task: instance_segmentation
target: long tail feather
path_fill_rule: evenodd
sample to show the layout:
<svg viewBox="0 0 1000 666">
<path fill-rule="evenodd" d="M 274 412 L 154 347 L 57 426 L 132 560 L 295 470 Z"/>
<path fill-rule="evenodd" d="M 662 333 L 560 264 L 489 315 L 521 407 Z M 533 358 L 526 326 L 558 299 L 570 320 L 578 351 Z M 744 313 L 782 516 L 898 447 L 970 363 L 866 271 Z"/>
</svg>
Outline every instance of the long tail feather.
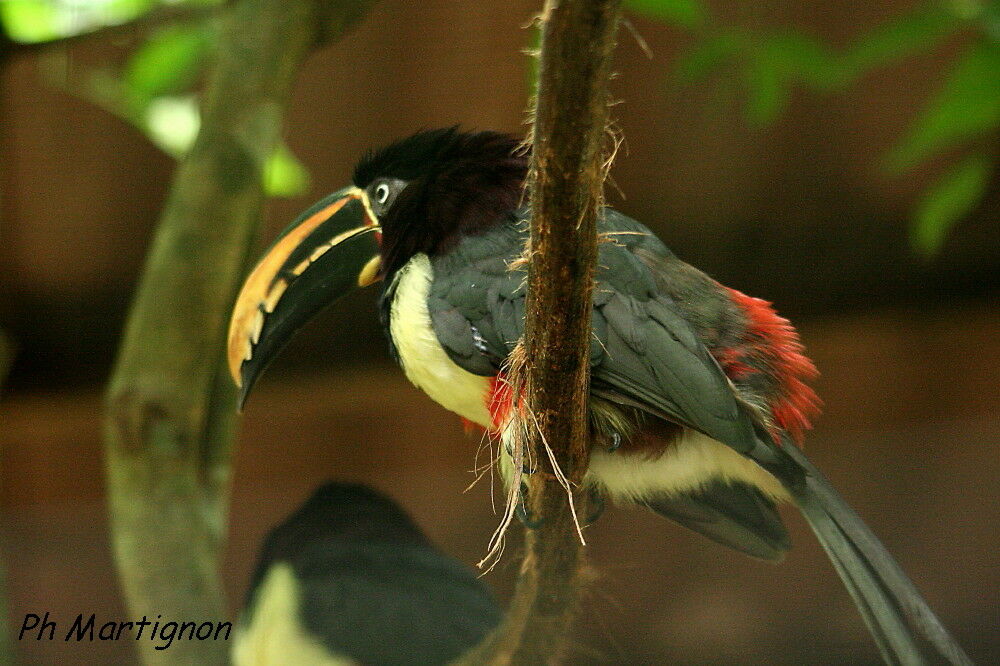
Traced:
<svg viewBox="0 0 1000 666">
<path fill-rule="evenodd" d="M 940 657 L 955 665 L 972 665 L 971 661 L 942 624 L 904 572 L 877 538 L 824 477 L 793 444 L 783 448 L 806 472 L 805 482 L 790 489 L 798 505 L 852 596 L 887 662 L 895 664 L 923 664 L 928 662 L 925 656 L 928 642 Z"/>
<path fill-rule="evenodd" d="M 923 664 L 918 644 L 907 625 L 901 609 L 878 579 L 878 575 L 830 516 L 811 495 L 804 495 L 798 502 L 800 508 L 854 600 L 886 662 L 892 664 Z"/>
</svg>

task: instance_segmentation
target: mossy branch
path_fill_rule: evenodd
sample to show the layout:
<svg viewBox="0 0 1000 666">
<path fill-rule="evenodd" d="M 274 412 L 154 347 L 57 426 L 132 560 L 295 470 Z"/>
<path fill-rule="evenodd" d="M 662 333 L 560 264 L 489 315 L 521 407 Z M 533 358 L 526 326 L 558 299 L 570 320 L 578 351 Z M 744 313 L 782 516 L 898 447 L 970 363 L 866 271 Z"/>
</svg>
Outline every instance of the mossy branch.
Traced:
<svg viewBox="0 0 1000 666">
<path fill-rule="evenodd" d="M 207 78 L 202 130 L 189 155 L 179 166 L 135 296 L 107 395 L 105 436 L 112 543 L 131 617 L 163 615 L 164 620 L 188 621 L 223 620 L 227 614 L 217 567 L 224 537 L 236 406 L 234 389 L 222 369 L 226 319 L 250 253 L 264 200 L 260 179 L 264 163 L 279 139 L 282 115 L 295 72 L 311 48 L 343 32 L 364 13 L 374 0 L 237 0 L 219 18 L 221 28 L 214 62 Z M 154 642 L 139 642 L 145 663 L 196 664 L 227 664 L 226 642 L 181 641 L 168 650 L 153 650 Z"/>
<path fill-rule="evenodd" d="M 596 220 L 600 209 L 608 156 L 604 149 L 608 114 L 607 88 L 620 13 L 621 0 L 548 0 L 543 11 L 539 83 L 533 126 L 533 143 L 530 188 L 532 208 L 525 335 L 513 365 L 513 381 L 523 399 L 521 431 L 528 433 L 526 456 L 538 463 L 539 471 L 527 476 L 527 510 L 542 525 L 526 532 L 526 552 L 515 594 L 501 628 L 465 658 L 465 663 L 524 664 L 551 663 L 561 659 L 585 577 L 583 546 L 578 526 L 588 518 L 588 497 L 578 492 L 589 462 L 588 400 L 593 278 L 596 261 Z M 572 504 L 561 476 L 574 494 Z"/>
</svg>

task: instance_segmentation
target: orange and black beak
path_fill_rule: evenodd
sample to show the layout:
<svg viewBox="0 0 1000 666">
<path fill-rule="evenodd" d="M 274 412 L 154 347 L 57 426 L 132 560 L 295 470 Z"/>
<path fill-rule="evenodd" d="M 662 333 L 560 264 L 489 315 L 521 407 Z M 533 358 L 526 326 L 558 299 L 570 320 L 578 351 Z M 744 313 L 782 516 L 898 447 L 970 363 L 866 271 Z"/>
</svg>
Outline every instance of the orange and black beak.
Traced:
<svg viewBox="0 0 1000 666">
<path fill-rule="evenodd" d="M 254 383 L 267 364 L 288 341 L 294 332 L 325 307 L 356 287 L 363 287 L 379 280 L 381 228 L 370 207 L 366 193 L 359 188 L 349 187 L 330 195 L 305 212 L 281 234 L 247 278 L 235 303 L 229 327 L 227 354 L 230 373 L 240 391 L 239 402 L 241 408 Z"/>
</svg>

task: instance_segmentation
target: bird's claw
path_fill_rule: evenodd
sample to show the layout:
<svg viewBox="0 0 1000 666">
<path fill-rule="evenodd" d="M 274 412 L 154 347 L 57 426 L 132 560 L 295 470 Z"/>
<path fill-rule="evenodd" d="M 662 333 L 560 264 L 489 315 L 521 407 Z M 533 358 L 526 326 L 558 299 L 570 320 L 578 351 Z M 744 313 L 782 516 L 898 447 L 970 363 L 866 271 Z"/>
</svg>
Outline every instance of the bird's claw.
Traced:
<svg viewBox="0 0 1000 666">
<path fill-rule="evenodd" d="M 612 439 L 610 444 L 607 449 L 607 453 L 614 453 L 620 448 L 621 444 L 621 434 L 615 431 L 612 435 Z"/>
<path fill-rule="evenodd" d="M 515 514 L 523 525 L 528 529 L 538 529 L 545 521 L 545 517 L 540 517 L 536 518 L 531 515 L 526 507 L 527 485 L 522 481 L 519 490 L 519 498 L 515 510 Z"/>
<path fill-rule="evenodd" d="M 527 455 L 522 462 L 521 466 L 521 470 L 523 474 L 529 475 L 533 474 L 537 471 L 537 467 L 532 467 L 527 459 Z M 512 448 L 506 445 L 506 452 L 513 462 L 515 458 Z"/>
<path fill-rule="evenodd" d="M 593 525 L 603 514 L 606 508 L 606 502 L 603 494 L 597 487 L 590 487 L 589 494 L 591 512 L 586 522 L 587 525 Z"/>
</svg>

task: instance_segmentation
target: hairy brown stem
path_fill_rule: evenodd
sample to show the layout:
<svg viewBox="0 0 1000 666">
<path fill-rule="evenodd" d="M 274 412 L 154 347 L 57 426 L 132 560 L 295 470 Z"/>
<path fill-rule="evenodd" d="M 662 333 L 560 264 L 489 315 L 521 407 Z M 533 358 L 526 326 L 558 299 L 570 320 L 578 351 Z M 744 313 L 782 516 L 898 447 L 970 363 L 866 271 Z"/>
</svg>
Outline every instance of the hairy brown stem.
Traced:
<svg viewBox="0 0 1000 666">
<path fill-rule="evenodd" d="M 283 109 L 297 68 L 314 45 L 339 34 L 362 15 L 373 0 L 238 0 L 222 15 L 217 55 L 208 76 L 201 133 L 187 158 L 180 164 L 131 309 L 108 392 L 105 434 L 109 505 L 114 551 L 131 617 L 196 622 L 226 620 L 226 609 L 217 568 L 226 528 L 230 460 L 235 428 L 235 391 L 222 369 L 227 317 L 255 237 L 264 198 L 261 185 L 262 166 L 278 140 Z M 145 663 L 227 664 L 226 641 L 176 641 L 169 650 L 154 650 L 157 641 L 138 642 Z"/>
<path fill-rule="evenodd" d="M 620 0 L 548 0 L 543 13 L 539 84 L 533 129 L 532 175 L 530 185 L 532 209 L 525 336 L 519 362 L 515 359 L 513 383 L 522 387 L 524 431 L 528 433 L 528 456 L 539 463 L 539 472 L 528 476 L 528 510 L 542 525 L 527 532 L 527 551 L 514 597 L 501 628 L 465 658 L 466 663 L 553 663 L 562 657 L 584 579 L 583 547 L 577 525 L 588 518 L 587 496 L 576 492 L 585 474 L 589 459 L 588 407 L 593 277 L 596 260 L 596 219 L 601 205 L 606 157 L 603 147 L 608 115 L 607 84 L 620 14 Z M 574 491 L 575 517 L 567 490 L 560 481 L 545 446 Z"/>
</svg>

